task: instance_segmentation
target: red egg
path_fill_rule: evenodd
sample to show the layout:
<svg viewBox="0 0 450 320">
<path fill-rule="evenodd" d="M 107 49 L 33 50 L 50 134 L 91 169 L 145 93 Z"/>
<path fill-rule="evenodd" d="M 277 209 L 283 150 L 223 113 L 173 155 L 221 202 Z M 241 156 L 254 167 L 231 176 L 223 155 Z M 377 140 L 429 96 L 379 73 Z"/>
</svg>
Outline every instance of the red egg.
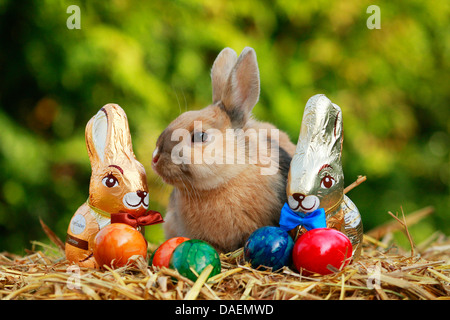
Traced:
<svg viewBox="0 0 450 320">
<path fill-rule="evenodd" d="M 150 265 L 158 266 L 160 267 L 164 266 L 169 268 L 169 263 L 173 252 L 180 243 L 187 241 L 191 239 L 184 237 L 175 237 L 169 239 L 163 243 L 156 249 L 151 258 Z"/>
<path fill-rule="evenodd" d="M 328 264 L 338 269 L 349 264 L 352 254 L 352 245 L 348 237 L 340 231 L 329 228 L 320 228 L 316 229 L 313 229 L 305 233 L 298 238 L 294 246 L 293 253 L 293 260 L 295 267 L 299 270 L 303 269 L 313 273 L 318 273 L 324 275 L 334 272 L 327 268 Z"/>
<path fill-rule="evenodd" d="M 146 258 L 147 254 L 147 242 L 142 234 L 130 225 L 119 223 L 113 223 L 99 230 L 94 240 L 94 249 L 93 251 L 95 259 L 100 266 L 107 265 L 115 268 L 123 266 L 128 262 L 128 259 L 134 255 L 140 255 Z"/>
</svg>

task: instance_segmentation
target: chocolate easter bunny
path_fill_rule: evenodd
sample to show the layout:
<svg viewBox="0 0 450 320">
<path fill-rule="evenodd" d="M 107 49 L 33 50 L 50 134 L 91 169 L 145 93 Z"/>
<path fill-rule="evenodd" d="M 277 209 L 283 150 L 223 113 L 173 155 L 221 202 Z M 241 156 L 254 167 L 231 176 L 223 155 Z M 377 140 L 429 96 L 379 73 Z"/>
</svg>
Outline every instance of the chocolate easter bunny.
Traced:
<svg viewBox="0 0 450 320">
<path fill-rule="evenodd" d="M 76 211 L 69 224 L 65 248 L 66 257 L 69 261 L 85 267 L 97 268 L 98 266 L 93 255 L 93 240 L 100 229 L 111 223 L 119 222 L 126 223 L 139 229 L 143 226 L 163 222 L 161 215 L 155 211 L 147 210 L 149 205 L 149 195 L 145 169 L 135 156 L 132 147 L 132 143 L 126 114 L 122 108 L 115 104 L 107 104 L 87 123 L 85 134 L 87 149 L 92 168 L 88 200 Z"/>
<path fill-rule="evenodd" d="M 359 256 L 363 234 L 363 227 L 359 211 L 355 205 L 344 193 L 344 177 L 341 159 L 343 139 L 343 125 L 341 109 L 324 95 L 315 95 L 308 100 L 304 112 L 296 151 L 292 159 L 288 176 L 288 181 L 286 189 L 288 201 L 283 207 L 280 220 L 280 227 L 290 232 L 295 240 L 302 233 L 314 228 L 325 227 L 337 229 L 347 235 L 352 243 L 353 251 L 353 257 Z"/>
</svg>

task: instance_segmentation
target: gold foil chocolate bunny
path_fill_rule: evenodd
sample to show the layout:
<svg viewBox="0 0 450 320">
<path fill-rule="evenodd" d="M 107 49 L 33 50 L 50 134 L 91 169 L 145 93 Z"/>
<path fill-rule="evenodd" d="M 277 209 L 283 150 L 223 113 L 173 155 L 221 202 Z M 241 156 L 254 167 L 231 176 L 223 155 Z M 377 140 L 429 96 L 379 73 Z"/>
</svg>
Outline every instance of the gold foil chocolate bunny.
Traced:
<svg viewBox="0 0 450 320">
<path fill-rule="evenodd" d="M 155 211 L 147 210 L 149 205 L 149 196 L 145 170 L 143 166 L 136 158 L 133 151 L 131 138 L 127 118 L 123 109 L 115 104 L 107 104 L 87 123 L 85 134 L 87 149 L 92 168 L 88 200 L 78 209 L 72 218 L 69 225 L 65 247 L 66 257 L 69 261 L 84 267 L 97 268 L 98 266 L 93 255 L 93 240 L 100 229 L 111 223 L 120 222 L 129 224 L 136 228 L 147 225 L 163 222 L 161 215 Z"/>
<path fill-rule="evenodd" d="M 343 137 L 343 125 L 341 108 L 330 101 L 325 95 L 315 95 L 308 100 L 304 112 L 296 151 L 291 162 L 286 190 L 288 201 L 283 207 L 280 220 L 280 227 L 290 232 L 295 240 L 301 233 L 314 228 L 326 227 L 337 229 L 348 236 L 353 246 L 353 256 L 357 257 L 360 253 L 363 234 L 362 222 L 359 211 L 352 201 L 344 193 L 344 177 L 341 160 Z"/>
</svg>

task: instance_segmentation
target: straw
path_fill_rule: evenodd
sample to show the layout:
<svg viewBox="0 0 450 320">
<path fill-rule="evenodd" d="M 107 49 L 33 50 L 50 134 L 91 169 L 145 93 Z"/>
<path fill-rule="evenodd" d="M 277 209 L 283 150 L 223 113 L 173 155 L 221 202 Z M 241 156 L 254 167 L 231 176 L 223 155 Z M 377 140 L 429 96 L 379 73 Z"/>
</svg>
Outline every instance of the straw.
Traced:
<svg viewBox="0 0 450 320">
<path fill-rule="evenodd" d="M 79 300 L 262 300 L 423 300 L 450 300 L 450 239 L 439 231 L 423 242 L 415 245 L 407 229 L 410 221 L 417 222 L 421 219 L 412 219 L 406 214 L 401 218 L 392 218 L 397 227 L 390 223 L 389 229 L 382 232 L 384 238 L 378 238 L 376 234 L 368 232 L 364 237 L 361 255 L 359 259 L 329 275 L 306 275 L 292 266 L 287 266 L 276 272 L 253 268 L 245 261 L 243 248 L 220 255 L 222 269 L 220 273 L 208 279 L 212 266 L 205 268 L 195 282 L 179 274 L 177 270 L 149 266 L 146 260 L 139 256 L 134 256 L 126 266 L 114 269 L 107 266 L 101 270 L 83 268 L 70 264 L 65 258 L 57 239 L 47 226 L 46 232 L 53 243 L 49 244 L 33 241 L 31 249 L 21 256 L 5 252 L 0 253 L 0 298 L 6 300 L 52 300 L 56 299 Z M 411 247 L 406 250 L 399 247 L 393 240 L 393 229 L 403 232 L 410 239 Z"/>
<path fill-rule="evenodd" d="M 201 273 L 198 277 L 197 281 L 196 281 L 192 287 L 186 295 L 184 299 L 187 300 L 195 300 L 198 296 L 202 287 L 205 283 L 209 275 L 212 271 L 213 270 L 213 266 L 212 265 L 208 265 Z"/>
</svg>

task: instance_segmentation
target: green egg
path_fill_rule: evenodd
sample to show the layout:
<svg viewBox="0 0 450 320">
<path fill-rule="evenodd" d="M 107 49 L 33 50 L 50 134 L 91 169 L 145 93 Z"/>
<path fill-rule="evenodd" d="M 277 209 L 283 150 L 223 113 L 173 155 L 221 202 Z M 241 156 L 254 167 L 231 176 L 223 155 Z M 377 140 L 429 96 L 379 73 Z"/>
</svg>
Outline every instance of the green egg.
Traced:
<svg viewBox="0 0 450 320">
<path fill-rule="evenodd" d="M 182 275 L 193 281 L 196 281 L 198 277 L 195 273 L 199 275 L 208 265 L 212 265 L 213 269 L 208 278 L 220 273 L 221 271 L 221 264 L 218 252 L 209 244 L 203 240 L 193 239 L 181 243 L 174 251 L 170 260 L 170 267 L 176 269 Z M 192 269 L 196 272 L 194 273 L 191 269 Z"/>
</svg>

